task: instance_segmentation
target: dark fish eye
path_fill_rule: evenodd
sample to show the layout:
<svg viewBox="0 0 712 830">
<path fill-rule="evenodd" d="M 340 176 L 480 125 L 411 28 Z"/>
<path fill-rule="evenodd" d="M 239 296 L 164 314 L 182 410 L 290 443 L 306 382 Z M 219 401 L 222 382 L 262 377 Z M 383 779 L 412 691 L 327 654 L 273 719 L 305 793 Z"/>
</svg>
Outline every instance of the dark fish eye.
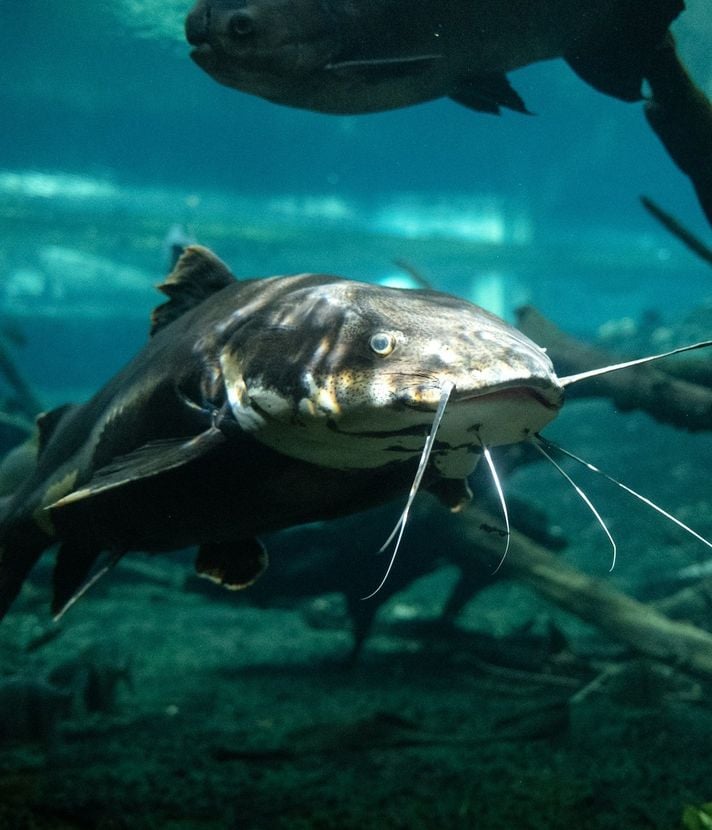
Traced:
<svg viewBox="0 0 712 830">
<path fill-rule="evenodd" d="M 237 38 L 244 37 L 253 33 L 254 31 L 254 23 L 250 15 L 244 12 L 236 12 L 231 18 L 229 22 L 229 30 L 231 35 Z"/>
<path fill-rule="evenodd" d="M 371 336 L 369 343 L 371 350 L 377 354 L 383 356 L 387 356 L 394 350 L 396 343 L 395 337 L 391 334 L 384 332 L 379 332 Z"/>
</svg>

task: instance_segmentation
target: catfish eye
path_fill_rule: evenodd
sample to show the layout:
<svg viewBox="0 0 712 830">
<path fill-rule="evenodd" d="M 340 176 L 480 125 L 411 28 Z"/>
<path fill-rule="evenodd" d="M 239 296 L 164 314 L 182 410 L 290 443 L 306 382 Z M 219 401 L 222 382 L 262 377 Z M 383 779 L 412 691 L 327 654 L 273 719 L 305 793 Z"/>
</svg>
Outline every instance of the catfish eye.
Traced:
<svg viewBox="0 0 712 830">
<path fill-rule="evenodd" d="M 391 334 L 384 332 L 379 332 L 373 335 L 372 335 L 369 341 L 369 346 L 373 352 L 381 356 L 387 356 L 394 350 L 396 343 L 395 337 Z"/>
<path fill-rule="evenodd" d="M 254 32 L 254 23 L 250 15 L 244 12 L 237 12 L 230 17 L 229 26 L 229 30 L 231 35 L 236 38 L 240 38 L 250 35 Z"/>
</svg>

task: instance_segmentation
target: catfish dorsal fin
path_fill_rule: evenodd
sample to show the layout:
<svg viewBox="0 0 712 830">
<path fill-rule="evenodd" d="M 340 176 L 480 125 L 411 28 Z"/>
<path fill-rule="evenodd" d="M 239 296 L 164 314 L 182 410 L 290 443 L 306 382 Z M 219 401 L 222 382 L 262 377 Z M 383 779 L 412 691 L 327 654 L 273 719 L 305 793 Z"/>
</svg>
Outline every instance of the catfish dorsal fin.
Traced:
<svg viewBox="0 0 712 830">
<path fill-rule="evenodd" d="M 221 260 L 207 248 L 197 245 L 191 245 L 186 248 L 173 269 L 164 282 L 158 285 L 158 289 L 168 296 L 169 300 L 154 309 L 151 319 L 151 336 L 186 312 L 195 307 L 208 297 L 235 281 L 235 277 Z"/>
</svg>

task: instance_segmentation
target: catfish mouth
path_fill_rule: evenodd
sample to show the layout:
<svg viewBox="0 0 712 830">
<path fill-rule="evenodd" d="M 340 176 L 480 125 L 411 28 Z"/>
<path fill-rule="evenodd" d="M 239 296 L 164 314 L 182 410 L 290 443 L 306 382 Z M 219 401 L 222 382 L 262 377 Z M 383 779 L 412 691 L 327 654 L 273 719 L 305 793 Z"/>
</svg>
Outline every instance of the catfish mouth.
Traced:
<svg viewBox="0 0 712 830">
<path fill-rule="evenodd" d="M 554 413 L 560 409 L 563 404 L 563 388 L 549 379 L 533 377 L 524 382 L 515 378 L 478 389 L 459 390 L 456 384 L 450 397 L 449 406 L 451 407 L 485 400 L 503 400 L 508 399 L 533 400 L 545 409 Z M 402 397 L 402 403 L 409 408 L 418 410 L 434 411 L 437 405 L 440 387 L 437 383 L 421 391 L 433 393 L 432 399 L 430 394 L 425 395 L 421 398 L 414 396 L 407 392 Z"/>
<path fill-rule="evenodd" d="M 467 390 L 458 395 L 456 388 L 451 393 L 440 430 L 440 437 L 454 446 L 465 437 L 465 443 L 475 440 L 481 447 L 486 447 L 517 443 L 537 434 L 556 417 L 563 403 L 563 390 L 549 379 L 528 378 L 526 383 L 513 379 L 482 390 Z"/>
<path fill-rule="evenodd" d="M 516 380 L 503 382 L 487 389 L 463 392 L 459 393 L 456 386 L 451 397 L 451 405 L 487 398 L 495 397 L 499 399 L 510 398 L 527 398 L 532 399 L 546 409 L 557 412 L 563 404 L 563 388 L 544 379 L 531 378 L 526 384 Z"/>
</svg>

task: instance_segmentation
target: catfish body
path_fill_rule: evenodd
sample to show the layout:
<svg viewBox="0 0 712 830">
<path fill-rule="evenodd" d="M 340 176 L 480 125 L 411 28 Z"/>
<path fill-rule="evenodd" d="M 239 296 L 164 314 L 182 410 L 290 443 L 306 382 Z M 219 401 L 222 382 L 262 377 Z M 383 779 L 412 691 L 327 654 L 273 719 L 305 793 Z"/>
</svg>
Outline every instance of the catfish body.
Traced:
<svg viewBox="0 0 712 830">
<path fill-rule="evenodd" d="M 162 289 L 171 298 L 154 312 L 152 338 L 143 350 L 86 404 L 61 408 L 41 417 L 37 468 L 7 504 L 0 526 L 0 615 L 5 613 L 41 552 L 57 541 L 53 610 L 58 614 L 72 601 L 101 551 L 116 559 L 129 550 L 163 551 L 199 544 L 197 570 L 230 588 L 248 586 L 265 568 L 266 558 L 257 534 L 353 512 L 394 499 L 408 491 L 445 381 L 454 387 L 424 481 L 448 505 L 459 508 L 470 496 L 466 481 L 485 446 L 524 440 L 554 418 L 562 402 L 562 391 L 545 351 L 500 319 L 467 302 L 436 292 L 389 289 L 318 274 L 238 282 L 208 250 L 189 247 Z"/>
<path fill-rule="evenodd" d="M 685 8 L 682 0 L 423 0 L 362 0 L 356 4 L 347 0 L 198 0 L 186 19 L 186 37 L 193 46 L 192 59 L 220 83 L 286 105 L 330 113 L 368 113 L 402 107 L 446 96 L 476 110 L 497 113 L 502 106 L 526 112 L 524 102 L 509 84 L 505 73 L 538 61 L 563 57 L 582 78 L 599 90 L 624 100 L 640 100 L 642 81 L 673 20 Z"/>
</svg>

